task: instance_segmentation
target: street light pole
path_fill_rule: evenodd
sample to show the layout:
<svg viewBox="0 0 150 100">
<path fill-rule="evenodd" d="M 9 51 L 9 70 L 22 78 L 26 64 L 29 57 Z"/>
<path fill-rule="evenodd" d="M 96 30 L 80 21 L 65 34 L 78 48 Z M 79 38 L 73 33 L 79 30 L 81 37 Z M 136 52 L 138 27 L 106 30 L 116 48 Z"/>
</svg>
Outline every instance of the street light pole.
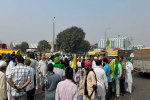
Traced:
<svg viewBox="0 0 150 100">
<path fill-rule="evenodd" d="M 55 35 L 54 30 L 54 22 L 55 16 L 53 19 L 53 53 L 54 51 L 54 39 Z"/>
<path fill-rule="evenodd" d="M 106 43 L 107 45 L 106 38 L 106 33 L 107 29 L 111 29 L 109 28 L 107 28 L 105 32 L 105 53 L 106 51 Z"/>
</svg>

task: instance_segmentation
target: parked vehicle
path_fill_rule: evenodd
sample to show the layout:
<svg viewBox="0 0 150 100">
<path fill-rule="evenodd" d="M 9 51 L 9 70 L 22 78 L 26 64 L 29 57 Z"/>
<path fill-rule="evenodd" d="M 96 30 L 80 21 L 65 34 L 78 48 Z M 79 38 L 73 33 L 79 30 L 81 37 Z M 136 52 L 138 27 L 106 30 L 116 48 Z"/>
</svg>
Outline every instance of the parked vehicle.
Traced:
<svg viewBox="0 0 150 100">
<path fill-rule="evenodd" d="M 143 49 L 139 50 L 136 50 L 132 53 L 134 53 L 133 63 L 133 67 L 137 70 L 137 73 L 138 71 L 141 76 L 142 76 L 146 73 L 150 73 L 150 49 Z"/>
</svg>

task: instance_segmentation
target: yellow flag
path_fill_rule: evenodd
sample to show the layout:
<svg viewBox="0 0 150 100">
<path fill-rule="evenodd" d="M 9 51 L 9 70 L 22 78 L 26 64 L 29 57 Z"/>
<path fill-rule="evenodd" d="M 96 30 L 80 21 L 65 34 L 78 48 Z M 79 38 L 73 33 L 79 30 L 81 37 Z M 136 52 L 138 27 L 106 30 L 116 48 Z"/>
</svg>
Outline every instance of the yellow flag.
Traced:
<svg viewBox="0 0 150 100">
<path fill-rule="evenodd" d="M 114 78 L 115 65 L 115 59 L 113 59 L 109 64 L 110 68 L 111 66 L 112 74 L 110 75 L 112 80 L 113 77 Z"/>
<path fill-rule="evenodd" d="M 106 50 L 109 48 L 110 44 L 109 37 L 107 37 L 107 39 Z"/>
<path fill-rule="evenodd" d="M 76 55 L 75 53 L 73 60 L 72 59 L 72 64 L 75 70 L 76 68 Z"/>
</svg>

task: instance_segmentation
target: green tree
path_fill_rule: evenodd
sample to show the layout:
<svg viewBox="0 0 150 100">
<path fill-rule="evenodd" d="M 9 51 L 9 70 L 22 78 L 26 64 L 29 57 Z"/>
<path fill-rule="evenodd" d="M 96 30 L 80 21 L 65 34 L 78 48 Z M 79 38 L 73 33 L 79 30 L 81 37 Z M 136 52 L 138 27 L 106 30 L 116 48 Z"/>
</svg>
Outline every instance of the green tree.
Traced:
<svg viewBox="0 0 150 100">
<path fill-rule="evenodd" d="M 39 47 L 37 47 L 40 52 L 44 51 L 49 52 L 50 52 L 51 47 L 49 43 L 45 40 L 41 40 L 40 42 L 39 40 L 38 46 Z"/>
<path fill-rule="evenodd" d="M 81 47 L 82 46 L 81 52 L 82 51 L 83 53 L 84 51 L 86 55 L 86 51 L 87 53 L 90 49 L 90 44 L 88 40 L 84 40 L 82 43 Z"/>
<path fill-rule="evenodd" d="M 56 42 L 58 47 L 61 47 L 59 48 L 65 51 L 65 52 L 69 52 L 76 53 L 82 49 L 82 44 L 80 44 L 84 41 L 85 35 L 85 33 L 82 28 L 74 27 L 70 27 L 72 28 L 69 28 L 59 33 L 57 36 Z"/>
<path fill-rule="evenodd" d="M 15 48 L 16 50 L 21 49 L 21 47 L 18 43 Z"/>
<path fill-rule="evenodd" d="M 23 53 L 26 53 L 26 49 L 29 49 L 29 46 L 27 42 L 23 42 L 19 45 L 21 50 Z"/>
</svg>

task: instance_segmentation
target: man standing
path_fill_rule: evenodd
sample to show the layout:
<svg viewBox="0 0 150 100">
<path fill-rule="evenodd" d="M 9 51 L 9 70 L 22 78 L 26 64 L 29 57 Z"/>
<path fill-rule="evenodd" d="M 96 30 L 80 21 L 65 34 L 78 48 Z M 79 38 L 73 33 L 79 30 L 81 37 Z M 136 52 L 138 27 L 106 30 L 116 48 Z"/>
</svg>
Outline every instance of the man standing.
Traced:
<svg viewBox="0 0 150 100">
<path fill-rule="evenodd" d="M 76 75 L 74 81 L 76 82 L 78 89 L 78 95 L 77 100 L 83 100 L 84 92 L 84 86 L 85 82 L 86 72 L 84 66 L 85 68 L 84 61 L 81 63 L 82 67 L 80 71 L 79 69 L 76 73 Z"/>
<path fill-rule="evenodd" d="M 15 63 L 11 60 L 14 58 L 10 55 L 6 55 L 6 61 L 8 64 L 6 72 L 6 78 L 8 78 L 8 76 L 11 72 L 12 68 L 16 67 L 15 66 Z M 12 100 L 11 95 L 11 87 L 7 82 L 7 90 L 8 100 Z"/>
<path fill-rule="evenodd" d="M 17 64 L 18 65 L 13 68 L 12 69 L 10 74 L 9 74 L 7 82 L 8 82 L 11 87 L 11 92 L 12 100 L 27 100 L 26 91 L 26 87 L 30 82 L 31 80 L 30 73 L 27 68 L 23 65 L 24 61 L 24 58 L 22 56 L 18 56 L 16 60 Z"/>
<path fill-rule="evenodd" d="M 92 67 L 93 69 L 96 68 L 97 57 L 94 57 L 94 59 L 92 63 Z"/>
<path fill-rule="evenodd" d="M 132 75 L 134 71 L 133 70 L 133 66 L 131 62 L 130 63 L 131 58 L 129 57 L 127 57 L 126 60 L 127 60 L 126 65 L 126 70 L 125 81 L 127 94 L 130 93 L 132 93 L 132 83 L 133 83 L 132 79 Z"/>
<path fill-rule="evenodd" d="M 42 56 L 40 61 L 39 62 L 38 67 L 39 65 L 38 69 L 39 68 L 40 77 L 39 75 L 40 79 L 40 83 L 42 78 L 45 74 L 46 76 L 47 68 L 46 61 L 45 60 L 45 56 Z"/>
<path fill-rule="evenodd" d="M 120 82 L 122 74 L 122 65 L 120 61 L 119 62 L 119 57 L 117 55 L 115 58 L 115 67 L 114 76 L 116 89 L 116 97 L 118 98 L 120 95 Z"/>
<path fill-rule="evenodd" d="M 6 80 L 6 76 L 4 72 L 6 69 L 6 64 L 7 66 L 6 62 L 2 61 L 1 62 L 2 57 L 0 55 L 0 100 L 7 100 L 7 89 Z"/>
<path fill-rule="evenodd" d="M 104 61 L 103 61 L 105 57 L 105 54 L 103 54 L 101 58 L 102 62 L 102 63 L 103 68 L 105 65 Z"/>
<path fill-rule="evenodd" d="M 26 86 L 27 96 L 27 100 L 34 100 L 34 96 L 33 96 L 35 93 L 35 86 L 34 82 L 36 81 L 34 81 L 35 77 L 34 79 L 35 75 L 35 71 L 31 66 L 30 68 L 31 60 L 27 59 L 24 60 L 25 65 L 29 71 L 31 76 L 31 81 L 27 87 Z"/>
<path fill-rule="evenodd" d="M 86 100 L 95 100 L 95 94 L 97 98 L 98 96 L 97 91 L 97 87 L 96 76 L 92 68 L 92 64 L 91 61 L 87 60 L 83 63 L 85 63 L 85 69 L 87 73 L 86 72 L 85 85 L 85 90 L 84 95 L 86 96 L 85 99 Z"/>
<path fill-rule="evenodd" d="M 82 70 L 81 61 L 81 57 L 79 57 L 79 59 L 77 63 L 77 67 L 78 71 L 81 70 Z"/>
<path fill-rule="evenodd" d="M 103 61 L 105 66 L 103 68 L 104 72 L 105 71 L 107 79 L 108 85 L 108 92 L 106 94 L 106 100 L 109 100 L 110 98 L 111 93 L 110 88 L 112 84 L 110 82 L 111 77 L 110 79 L 111 68 L 108 63 L 108 59 L 106 58 L 104 58 Z"/>
<path fill-rule="evenodd" d="M 97 86 L 98 98 L 94 99 L 97 100 L 105 100 L 106 91 L 107 93 L 108 91 L 108 85 L 107 78 L 105 72 L 102 68 L 100 68 L 102 65 L 102 61 L 100 60 L 99 59 L 96 63 L 97 66 L 96 67 L 94 70 L 94 71 L 96 75 L 97 82 Z"/>
<path fill-rule="evenodd" d="M 73 74 L 73 69 L 71 67 L 67 67 L 66 70 L 66 80 L 58 83 L 56 90 L 55 99 L 56 100 L 77 100 L 78 91 L 77 90 L 77 86 L 72 82 Z"/>
<path fill-rule="evenodd" d="M 57 75 L 58 73 L 62 79 L 65 80 L 65 66 L 61 64 L 60 63 L 60 58 L 59 57 L 55 57 L 54 59 L 54 63 L 56 63 L 52 66 L 54 66 L 54 71 Z"/>
<path fill-rule="evenodd" d="M 125 81 L 125 76 L 126 70 L 126 66 L 123 60 L 123 57 L 121 55 L 120 60 L 121 64 L 122 62 L 122 76 L 120 82 L 120 92 L 121 96 L 124 96 L 124 93 L 125 89 L 124 91 Z"/>
</svg>

